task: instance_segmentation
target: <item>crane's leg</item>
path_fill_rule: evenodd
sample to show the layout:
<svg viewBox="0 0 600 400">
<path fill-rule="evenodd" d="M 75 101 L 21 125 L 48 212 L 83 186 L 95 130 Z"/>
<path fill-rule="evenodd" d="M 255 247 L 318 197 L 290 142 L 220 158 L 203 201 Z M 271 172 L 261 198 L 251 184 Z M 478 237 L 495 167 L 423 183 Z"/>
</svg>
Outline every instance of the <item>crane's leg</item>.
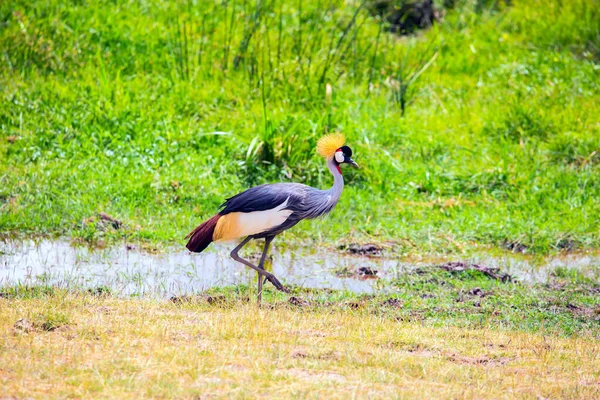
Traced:
<svg viewBox="0 0 600 400">
<path fill-rule="evenodd" d="M 279 290 L 287 293 L 290 291 L 283 286 L 277 278 L 272 274 L 254 265 L 248 261 L 242 258 L 238 254 L 239 250 L 246 244 L 247 244 L 251 237 L 247 237 L 235 248 L 234 248 L 230 254 L 233 259 L 253 269 L 263 276 L 275 286 Z"/>
<path fill-rule="evenodd" d="M 263 270 L 264 270 L 264 265 L 270 245 L 274 237 L 266 237 L 265 240 L 263 253 L 262 253 L 260 261 L 257 267 Z M 259 273 L 258 274 L 258 291 L 257 300 L 260 305 L 262 298 L 262 294 L 263 280 L 264 280 L 263 276 Z"/>
</svg>

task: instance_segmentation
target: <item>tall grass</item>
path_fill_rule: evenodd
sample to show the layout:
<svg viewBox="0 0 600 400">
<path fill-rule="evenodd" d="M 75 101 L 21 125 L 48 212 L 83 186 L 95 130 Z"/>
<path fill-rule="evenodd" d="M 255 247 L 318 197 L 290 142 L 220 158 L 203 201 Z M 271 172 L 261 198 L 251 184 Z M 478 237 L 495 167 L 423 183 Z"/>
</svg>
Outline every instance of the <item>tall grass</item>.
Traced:
<svg viewBox="0 0 600 400">
<path fill-rule="evenodd" d="M 0 231 L 79 233 L 81 219 L 103 210 L 130 222 L 118 235 L 163 241 L 178 237 L 203 217 L 211 214 L 224 197 L 253 184 L 287 179 L 325 187 L 331 180 L 313 151 L 317 138 L 327 131 L 344 131 L 364 170 L 345 173 L 349 189 L 330 223 L 310 226 L 297 235 L 338 239 L 352 226 L 355 240 L 396 239 L 402 251 L 442 250 L 459 251 L 476 243 L 495 244 L 518 240 L 535 250 L 549 251 L 567 236 L 583 247 L 598 246 L 600 209 L 593 193 L 598 193 L 599 92 L 598 65 L 599 9 L 597 0 L 558 1 L 456 2 L 430 30 L 406 38 L 390 34 L 386 22 L 371 15 L 362 1 L 321 0 L 292 2 L 272 0 L 209 2 L 82 2 L 74 4 L 54 0 L 35 2 L 11 0 L 0 5 Z M 452 207 L 430 207 L 450 199 Z"/>
</svg>

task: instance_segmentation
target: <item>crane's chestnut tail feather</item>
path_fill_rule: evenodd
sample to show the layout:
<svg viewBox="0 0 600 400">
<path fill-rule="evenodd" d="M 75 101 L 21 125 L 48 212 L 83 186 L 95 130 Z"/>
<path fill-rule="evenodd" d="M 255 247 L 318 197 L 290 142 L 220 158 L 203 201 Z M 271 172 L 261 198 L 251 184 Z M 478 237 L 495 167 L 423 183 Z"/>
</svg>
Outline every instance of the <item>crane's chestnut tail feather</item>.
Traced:
<svg viewBox="0 0 600 400">
<path fill-rule="evenodd" d="M 203 251 L 213 240 L 213 234 L 218 221 L 221 215 L 217 214 L 216 215 L 204 222 L 185 237 L 189 240 L 186 246 L 190 251 L 199 253 Z"/>
</svg>

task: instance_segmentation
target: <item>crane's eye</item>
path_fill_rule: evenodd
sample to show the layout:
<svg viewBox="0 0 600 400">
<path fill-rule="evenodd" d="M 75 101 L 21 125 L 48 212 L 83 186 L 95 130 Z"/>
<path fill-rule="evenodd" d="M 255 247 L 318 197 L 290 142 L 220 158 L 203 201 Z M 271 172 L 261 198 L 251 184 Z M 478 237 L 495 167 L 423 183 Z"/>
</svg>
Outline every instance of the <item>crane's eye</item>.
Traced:
<svg viewBox="0 0 600 400">
<path fill-rule="evenodd" d="M 344 153 L 341 151 L 336 151 L 335 154 L 335 160 L 340 164 L 344 162 L 345 158 Z"/>
</svg>

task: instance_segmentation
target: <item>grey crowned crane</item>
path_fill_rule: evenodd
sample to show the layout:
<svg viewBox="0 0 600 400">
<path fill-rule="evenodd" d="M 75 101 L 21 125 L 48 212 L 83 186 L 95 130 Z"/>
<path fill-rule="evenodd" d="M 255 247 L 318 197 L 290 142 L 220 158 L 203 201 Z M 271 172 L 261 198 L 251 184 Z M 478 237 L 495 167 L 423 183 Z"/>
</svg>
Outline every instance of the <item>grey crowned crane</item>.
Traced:
<svg viewBox="0 0 600 400">
<path fill-rule="evenodd" d="M 284 183 L 266 184 L 254 187 L 227 199 L 218 213 L 200 225 L 187 236 L 189 240 L 186 246 L 192 252 L 202 252 L 211 242 L 223 241 L 244 238 L 239 245 L 232 250 L 230 255 L 235 260 L 255 270 L 258 274 L 258 300 L 261 300 L 263 280 L 269 281 L 280 291 L 289 292 L 273 274 L 264 270 L 264 264 L 269 247 L 275 236 L 292 227 L 304 219 L 312 219 L 325 215 L 335 207 L 342 193 L 344 182 L 340 165 L 346 163 L 358 168 L 358 165 L 351 159 L 352 153 L 351 149 L 344 145 L 345 139 L 341 133 L 324 135 L 317 143 L 317 152 L 326 159 L 327 166 L 334 178 L 333 186 L 327 190 L 322 190 L 298 183 Z M 253 264 L 238 255 L 239 250 L 251 240 L 265 238 L 263 251 L 258 265 Z"/>
</svg>

